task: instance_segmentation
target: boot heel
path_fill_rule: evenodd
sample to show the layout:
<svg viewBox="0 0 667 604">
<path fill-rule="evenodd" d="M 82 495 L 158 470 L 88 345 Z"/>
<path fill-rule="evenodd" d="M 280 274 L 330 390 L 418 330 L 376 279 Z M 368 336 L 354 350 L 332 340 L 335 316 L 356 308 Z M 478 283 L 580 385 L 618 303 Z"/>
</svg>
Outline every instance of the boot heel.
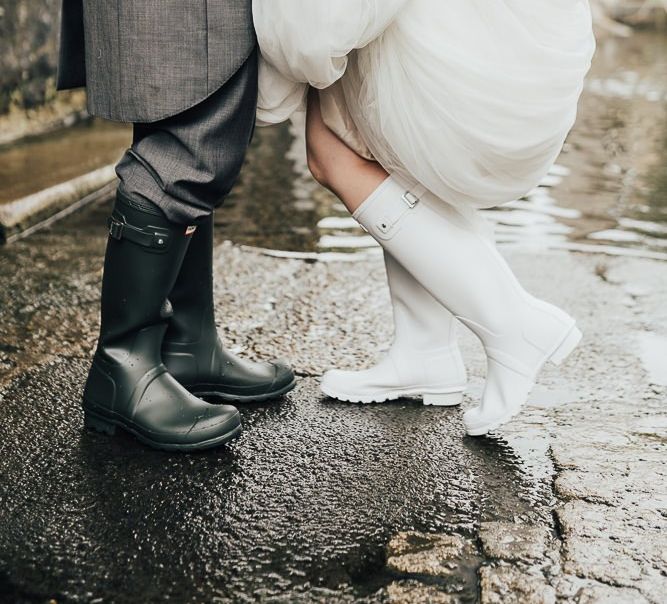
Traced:
<svg viewBox="0 0 667 604">
<path fill-rule="evenodd" d="M 101 418 L 86 411 L 84 414 L 84 427 L 88 429 L 112 436 L 115 435 L 116 429 L 115 425 Z"/>
<path fill-rule="evenodd" d="M 455 392 L 442 394 L 427 394 L 423 395 L 423 404 L 426 406 L 431 406 L 448 407 L 460 405 L 463 400 L 463 391 L 459 392 Z"/>
<path fill-rule="evenodd" d="M 549 360 L 556 365 L 561 365 L 565 360 L 574 350 L 580 342 L 583 336 L 582 332 L 575 326 L 574 326 L 559 346 L 551 356 Z"/>
</svg>

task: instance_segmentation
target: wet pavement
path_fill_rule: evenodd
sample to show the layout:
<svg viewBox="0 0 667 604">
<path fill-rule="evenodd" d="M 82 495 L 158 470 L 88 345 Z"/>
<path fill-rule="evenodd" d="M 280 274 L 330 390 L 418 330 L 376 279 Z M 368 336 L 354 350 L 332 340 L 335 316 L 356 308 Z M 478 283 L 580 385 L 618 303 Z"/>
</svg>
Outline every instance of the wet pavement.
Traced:
<svg viewBox="0 0 667 604">
<path fill-rule="evenodd" d="M 323 401 L 313 377 L 326 363 L 349 363 L 376 353 L 376 340 L 368 339 L 362 348 L 333 334 L 353 331 L 354 316 L 319 317 L 323 292 L 315 285 L 325 279 L 332 289 L 354 287 L 354 283 L 329 278 L 334 265 L 275 259 L 224 245 L 218 249 L 219 303 L 229 345 L 249 356 L 287 355 L 303 377 L 298 389 L 278 404 L 255 406 L 243 410 L 245 435 L 230 447 L 194 456 L 158 454 L 125 437 L 113 439 L 83 431 L 79 403 L 96 331 L 101 256 L 105 239 L 103 219 L 109 209 L 105 201 L 1 251 L 0 272 L 6 286 L 0 294 L 3 334 L 0 419 L 3 431 L 0 454 L 0 593 L 10 601 L 150 601 L 169 597 L 176 601 L 254 601 L 261 599 L 319 601 L 378 600 L 395 575 L 385 566 L 385 545 L 394 534 L 406 530 L 456 533 L 473 541 L 480 522 L 521 517 L 528 522 L 551 523 L 549 474 L 531 470 L 502 439 L 465 439 L 458 412 L 445 412 L 408 401 L 383 406 L 359 407 Z M 348 267 L 355 280 L 372 268 L 374 277 L 352 297 L 331 296 L 329 304 L 370 303 L 377 311 L 378 341 L 391 335 L 378 257 Z M 466 556 L 453 583 L 464 601 L 475 601 L 478 589 L 476 571 L 481 555 L 476 551 Z M 310 301 L 305 307 L 293 307 L 299 299 Z M 235 311 L 243 299 L 243 312 Z"/>
<path fill-rule="evenodd" d="M 3 422 L 11 432 L 2 475 L 14 491 L 4 506 L 1 544 L 6 592 L 18 598 L 94 601 L 213 601 L 217 598 L 243 602 L 274 598 L 284 601 L 352 600 L 373 595 L 393 578 L 385 566 L 384 546 L 393 534 L 406 529 L 474 535 L 481 518 L 534 517 L 540 511 L 513 493 L 524 477 L 511 456 L 496 442 L 468 443 L 462 439 L 457 415 L 440 413 L 407 403 L 369 410 L 321 402 L 313 380 L 305 381 L 282 405 L 255 407 L 244 412 L 244 435 L 237 444 L 210 454 L 172 457 L 146 450 L 127 438 L 111 439 L 82 433 L 78 400 L 86 362 L 65 362 L 48 366 L 30 375 L 4 399 Z M 476 601 L 476 558 L 456 576 L 463 601 Z M 27 416 L 25 400 L 34 401 Z"/>
<path fill-rule="evenodd" d="M 551 601 L 552 594 L 631 594 L 636 601 L 657 602 L 666 587 L 661 554 L 667 548 L 665 519 L 664 467 L 667 389 L 651 377 L 661 357 L 645 367 L 645 336 L 667 337 L 667 264 L 651 260 L 503 249 L 528 289 L 561 305 L 579 318 L 587 338 L 563 370 L 546 369 L 528 407 L 516 421 L 492 438 L 465 438 L 459 409 L 427 409 L 412 400 L 373 406 L 344 405 L 326 400 L 317 391 L 317 376 L 330 365 L 356 367 L 372 363 L 391 337 L 391 318 L 380 255 L 353 254 L 350 262 L 285 259 L 223 242 L 216 248 L 217 314 L 226 343 L 239 353 L 255 358 L 290 357 L 301 377 L 298 388 L 278 404 L 244 408 L 245 433 L 230 447 L 190 457 L 153 452 L 125 436 L 114 439 L 84 432 L 79 402 L 97 328 L 98 294 L 108 201 L 0 250 L 2 343 L 0 481 L 0 598 L 11 602 L 74 601 L 230 601 L 429 601 Z M 481 393 L 484 365 L 478 343 L 466 332 L 461 342 L 471 378 L 466 407 Z M 459 541 L 410 553 L 392 543 L 408 530 Z M 533 558 L 506 552 L 507 525 L 511 527 Z M 589 519 L 606 515 L 610 505 L 619 511 L 601 530 Z M 492 599 L 498 593 L 517 593 L 518 600 Z"/>
<path fill-rule="evenodd" d="M 170 600 L 177 602 L 309 601 L 472 602 L 660 602 L 667 588 L 664 570 L 667 541 L 665 471 L 667 376 L 667 263 L 645 258 L 574 253 L 552 248 L 601 244 L 648 255 L 660 253 L 661 244 L 590 239 L 594 232 L 638 229 L 623 225 L 622 218 L 654 224 L 652 238 L 663 242 L 664 202 L 660 129 L 650 129 L 665 105 L 651 93 L 652 71 L 633 90 L 648 91 L 647 105 L 631 113 L 635 97 L 621 96 L 604 73 L 586 96 L 580 128 L 544 185 L 522 204 L 494 215 L 503 252 L 529 290 L 566 308 L 579 319 L 586 336 L 582 346 L 561 370 L 547 368 L 521 417 L 492 438 L 465 438 L 459 409 L 428 409 L 413 401 L 360 407 L 327 401 L 318 393 L 317 378 L 327 368 L 369 366 L 391 340 L 392 323 L 381 257 L 350 224 L 339 205 L 305 175 L 301 141 L 285 127 L 260 131 L 243 175 L 227 207 L 217 215 L 216 312 L 225 341 L 234 351 L 253 358 L 288 357 L 300 375 L 299 387 L 278 404 L 244 408 L 244 436 L 227 448 L 186 456 L 152 452 L 124 435 L 114 439 L 83 431 L 79 400 L 96 336 L 101 268 L 111 199 L 104 200 L 0 250 L 0 602 L 141 602 Z M 464 408 L 473 404 L 483 385 L 484 363 L 478 343 L 466 332 L 461 343 L 471 379 Z"/>
</svg>

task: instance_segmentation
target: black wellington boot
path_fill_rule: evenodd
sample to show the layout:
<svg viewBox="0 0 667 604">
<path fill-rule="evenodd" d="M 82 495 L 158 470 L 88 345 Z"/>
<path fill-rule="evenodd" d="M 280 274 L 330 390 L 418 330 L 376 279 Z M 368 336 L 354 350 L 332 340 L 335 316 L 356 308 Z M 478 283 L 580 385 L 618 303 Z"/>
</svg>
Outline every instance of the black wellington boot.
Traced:
<svg viewBox="0 0 667 604">
<path fill-rule="evenodd" d="M 206 221 L 200 224 L 193 236 L 175 285 L 169 297 L 174 312 L 163 344 L 162 357 L 171 374 L 193 394 L 211 399 L 236 403 L 265 401 L 279 396 L 291 390 L 295 385 L 295 375 L 288 365 L 280 361 L 257 363 L 241 359 L 224 349 L 217 332 L 214 318 L 212 254 L 213 250 L 213 217 L 209 217 Z"/>
<path fill-rule="evenodd" d="M 189 451 L 208 448 L 225 443 L 240 434 L 241 428 L 239 412 L 233 406 L 209 404 L 195 397 L 180 385 L 168 372 L 161 359 L 161 348 L 171 311 L 167 297 L 175 281 L 191 238 L 187 233 L 187 227 L 169 222 L 159 208 L 151 203 L 130 201 L 119 192 L 110 222 L 110 235 L 107 248 L 102 289 L 101 331 L 97 349 L 85 388 L 83 404 L 86 426 L 112 435 L 118 427 L 130 432 L 147 445 L 164 450 Z"/>
</svg>

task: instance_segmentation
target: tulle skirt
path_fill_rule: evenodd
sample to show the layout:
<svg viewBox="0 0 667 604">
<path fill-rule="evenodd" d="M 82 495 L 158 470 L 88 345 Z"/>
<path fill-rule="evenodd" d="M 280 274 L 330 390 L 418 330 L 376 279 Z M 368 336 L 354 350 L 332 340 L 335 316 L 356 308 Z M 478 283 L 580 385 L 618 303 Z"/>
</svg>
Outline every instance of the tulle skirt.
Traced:
<svg viewBox="0 0 667 604">
<path fill-rule="evenodd" d="M 595 47 L 588 0 L 253 0 L 253 11 L 261 52 L 258 120 L 261 125 L 281 122 L 303 108 L 308 84 L 322 90 L 323 117 L 329 126 L 355 150 L 380 162 L 389 173 L 396 173 L 409 182 L 419 182 L 445 201 L 460 207 L 488 208 L 516 199 L 537 185 L 556 159 L 576 118 L 577 104 Z"/>
</svg>

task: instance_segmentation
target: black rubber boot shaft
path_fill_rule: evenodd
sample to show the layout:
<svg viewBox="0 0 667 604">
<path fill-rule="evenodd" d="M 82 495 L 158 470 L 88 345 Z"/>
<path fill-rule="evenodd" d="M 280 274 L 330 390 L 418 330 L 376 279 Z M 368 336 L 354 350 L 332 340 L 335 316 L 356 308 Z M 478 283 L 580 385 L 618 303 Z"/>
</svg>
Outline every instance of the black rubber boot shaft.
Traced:
<svg viewBox="0 0 667 604">
<path fill-rule="evenodd" d="M 199 225 L 193 236 L 175 285 L 169 297 L 174 312 L 163 345 L 163 359 L 171 374 L 192 392 L 207 398 L 236 402 L 256 402 L 275 398 L 294 388 L 295 378 L 289 366 L 281 361 L 258 363 L 244 360 L 232 354 L 223 347 L 217 332 L 214 313 L 213 286 L 213 216 Z"/>
<path fill-rule="evenodd" d="M 101 330 L 97 349 L 85 388 L 83 405 L 88 426 L 110 433 L 118 426 L 136 435 L 140 440 L 154 447 L 173 450 L 193 450 L 222 444 L 240 432 L 239 414 L 235 407 L 209 404 L 192 395 L 171 376 L 162 362 L 161 347 L 171 310 L 166 298 L 173 286 L 190 241 L 185 226 L 170 223 L 156 206 L 145 201 L 138 203 L 125 198 L 119 191 L 113 213 L 106 254 L 102 289 Z"/>
</svg>

